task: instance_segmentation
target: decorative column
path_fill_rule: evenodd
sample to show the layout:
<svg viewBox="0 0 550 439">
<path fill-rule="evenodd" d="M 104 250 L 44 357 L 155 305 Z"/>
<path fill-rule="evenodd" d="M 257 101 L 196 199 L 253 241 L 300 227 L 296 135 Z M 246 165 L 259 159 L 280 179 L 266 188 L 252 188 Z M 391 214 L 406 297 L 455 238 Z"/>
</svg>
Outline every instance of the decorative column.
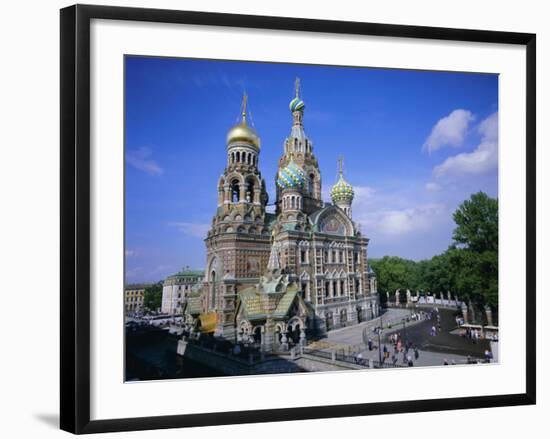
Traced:
<svg viewBox="0 0 550 439">
<path fill-rule="evenodd" d="M 260 188 L 255 188 L 254 190 L 253 199 L 253 203 L 256 204 L 260 204 L 260 200 L 261 190 Z"/>
<path fill-rule="evenodd" d="M 285 328 L 283 332 L 282 331 L 281 344 L 281 348 L 284 350 L 288 350 L 288 344 L 287 331 Z"/>
<path fill-rule="evenodd" d="M 301 327 L 300 329 L 300 333 L 299 340 L 301 346 L 305 346 L 306 344 L 306 338 L 305 329 Z"/>
<path fill-rule="evenodd" d="M 486 305 L 485 307 L 485 311 L 487 320 L 487 325 L 489 326 L 493 326 L 492 310 L 490 306 Z"/>
<path fill-rule="evenodd" d="M 239 203 L 243 203 L 246 202 L 246 184 L 244 183 L 240 183 L 239 186 Z"/>
<path fill-rule="evenodd" d="M 474 324 L 476 320 L 475 311 L 472 302 L 470 301 L 468 305 L 469 310 L 470 318 L 471 323 Z"/>
<path fill-rule="evenodd" d="M 223 186 L 224 192 L 224 204 L 230 204 L 231 202 L 231 196 L 230 185 L 227 183 L 226 182 Z"/>
<path fill-rule="evenodd" d="M 463 319 L 465 324 L 467 324 L 469 322 L 468 317 L 468 309 L 465 303 L 463 301 L 461 308 Z"/>
</svg>

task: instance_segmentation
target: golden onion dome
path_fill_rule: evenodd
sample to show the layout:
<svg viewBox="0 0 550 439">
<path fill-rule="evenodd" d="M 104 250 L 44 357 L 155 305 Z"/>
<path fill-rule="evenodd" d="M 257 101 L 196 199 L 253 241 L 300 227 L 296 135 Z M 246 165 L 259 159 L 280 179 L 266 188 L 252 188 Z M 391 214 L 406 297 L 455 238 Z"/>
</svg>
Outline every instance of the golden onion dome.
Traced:
<svg viewBox="0 0 550 439">
<path fill-rule="evenodd" d="M 253 145 L 258 149 L 260 149 L 260 140 L 255 130 L 247 125 L 245 120 L 243 117 L 243 121 L 237 125 L 233 126 L 228 132 L 227 137 L 227 145 L 238 142 L 242 142 Z"/>
</svg>

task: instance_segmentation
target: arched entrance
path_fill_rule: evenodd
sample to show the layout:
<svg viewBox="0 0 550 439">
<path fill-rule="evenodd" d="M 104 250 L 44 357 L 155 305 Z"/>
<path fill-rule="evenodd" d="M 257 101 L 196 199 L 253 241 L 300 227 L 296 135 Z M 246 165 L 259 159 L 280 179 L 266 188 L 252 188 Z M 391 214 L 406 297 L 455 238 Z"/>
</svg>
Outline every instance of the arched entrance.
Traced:
<svg viewBox="0 0 550 439">
<path fill-rule="evenodd" d="M 261 334 L 261 329 L 263 329 L 259 326 L 255 328 L 254 327 L 253 335 L 254 343 L 259 344 L 261 344 L 262 339 Z"/>
<path fill-rule="evenodd" d="M 333 329 L 333 314 L 332 312 L 328 312 L 325 314 L 325 318 L 326 330 L 329 331 Z"/>
<path fill-rule="evenodd" d="M 356 311 L 357 315 L 357 319 L 358 323 L 362 323 L 360 322 L 364 321 L 363 315 L 363 311 L 361 307 L 359 306 L 357 306 Z"/>
<path fill-rule="evenodd" d="M 347 322 L 347 311 L 346 309 L 342 309 L 340 312 L 340 325 L 342 326 L 346 326 Z"/>
</svg>

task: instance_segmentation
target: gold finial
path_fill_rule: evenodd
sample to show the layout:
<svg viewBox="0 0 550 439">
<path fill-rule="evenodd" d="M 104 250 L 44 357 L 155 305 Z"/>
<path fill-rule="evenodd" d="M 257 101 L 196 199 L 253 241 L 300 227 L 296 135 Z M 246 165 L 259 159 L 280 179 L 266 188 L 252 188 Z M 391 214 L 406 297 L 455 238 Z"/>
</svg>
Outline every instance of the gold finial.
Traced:
<svg viewBox="0 0 550 439">
<path fill-rule="evenodd" d="M 295 83 L 295 88 L 296 98 L 299 98 L 300 86 L 300 79 L 297 77 L 296 76 Z"/>
<path fill-rule="evenodd" d="M 343 156 L 340 156 L 338 159 L 339 176 L 341 177 L 343 174 Z"/>
<path fill-rule="evenodd" d="M 243 97 L 241 111 L 242 119 L 242 123 L 245 124 L 246 124 L 246 112 L 247 100 L 248 98 L 246 92 L 244 92 Z"/>
</svg>

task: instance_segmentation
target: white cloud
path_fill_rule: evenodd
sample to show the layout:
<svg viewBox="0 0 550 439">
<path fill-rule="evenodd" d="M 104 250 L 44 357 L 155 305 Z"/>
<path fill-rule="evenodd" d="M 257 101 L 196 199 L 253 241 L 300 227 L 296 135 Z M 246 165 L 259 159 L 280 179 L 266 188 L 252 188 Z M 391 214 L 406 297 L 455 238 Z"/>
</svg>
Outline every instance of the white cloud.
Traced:
<svg viewBox="0 0 550 439">
<path fill-rule="evenodd" d="M 175 226 L 182 232 L 187 235 L 200 238 L 202 239 L 206 238 L 207 233 L 210 227 L 210 224 L 206 224 L 182 222 L 175 222 L 170 224 Z"/>
<path fill-rule="evenodd" d="M 433 182 L 429 182 L 425 184 L 425 189 L 430 192 L 436 192 L 441 190 L 442 189 L 440 185 L 436 183 Z"/>
<path fill-rule="evenodd" d="M 155 161 L 151 159 L 152 151 L 149 147 L 141 147 L 134 150 L 128 150 L 126 153 L 126 160 L 131 166 L 148 174 L 154 176 L 158 176 L 162 175 L 164 171 Z"/>
<path fill-rule="evenodd" d="M 420 231 L 430 231 L 434 225 L 446 219 L 448 215 L 446 207 L 442 204 L 431 200 L 421 200 L 418 191 L 423 190 L 421 185 L 404 184 L 402 189 L 383 192 L 368 186 L 354 188 L 356 196 L 353 202 L 353 219 L 362 226 L 362 230 L 369 236 L 392 238 L 416 233 Z"/>
<path fill-rule="evenodd" d="M 130 249 L 126 249 L 125 252 L 125 256 L 128 257 L 133 257 L 138 255 L 138 252 L 135 250 Z"/>
<path fill-rule="evenodd" d="M 433 203 L 428 203 L 415 207 L 394 208 L 388 207 L 364 212 L 357 214 L 357 219 L 369 233 L 374 236 L 378 236 L 383 235 L 389 237 L 396 237 L 412 233 L 416 233 L 422 231 L 429 231 L 437 223 L 446 218 L 447 210 L 443 204 Z"/>
<path fill-rule="evenodd" d="M 432 129 L 430 134 L 423 145 L 423 149 L 430 153 L 439 149 L 445 146 L 458 147 L 462 146 L 466 134 L 469 126 L 470 122 L 474 120 L 474 116 L 470 111 L 461 109 L 456 109 L 447 116 L 439 120 Z"/>
<path fill-rule="evenodd" d="M 467 153 L 462 153 L 448 158 L 442 163 L 434 168 L 433 172 L 436 177 L 440 177 L 450 175 L 482 174 L 497 168 L 498 164 L 498 113 L 494 113 L 480 123 L 478 127 L 478 132 L 481 137 L 481 141 L 474 151 Z"/>
</svg>

